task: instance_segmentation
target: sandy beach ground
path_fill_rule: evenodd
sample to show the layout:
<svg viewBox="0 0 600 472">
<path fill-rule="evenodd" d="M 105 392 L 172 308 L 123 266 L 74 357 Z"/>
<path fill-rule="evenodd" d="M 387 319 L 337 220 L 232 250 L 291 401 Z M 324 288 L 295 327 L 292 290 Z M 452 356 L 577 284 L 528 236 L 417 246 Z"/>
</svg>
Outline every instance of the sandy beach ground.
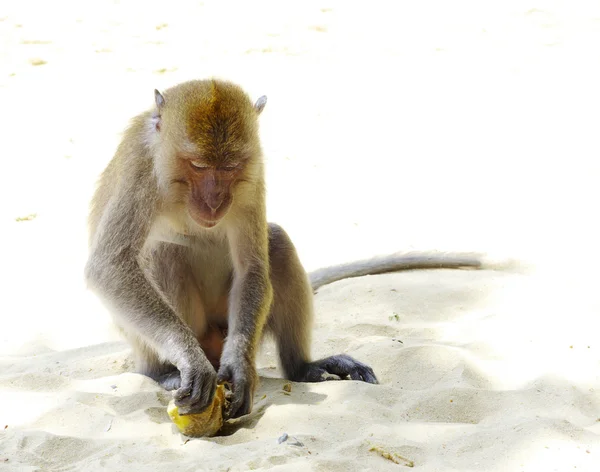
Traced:
<svg viewBox="0 0 600 472">
<path fill-rule="evenodd" d="M 600 3 L 563 1 L 285 2 L 216 2 L 60 1 L 6 1 L 0 7 L 0 230 L 2 245 L 0 344 L 0 471 L 138 471 L 257 470 L 372 471 L 415 469 L 426 471 L 600 471 L 600 385 L 598 212 L 600 171 Z M 382 384 L 376 386 L 353 382 L 294 384 L 286 395 L 272 344 L 266 343 L 259 357 L 261 381 L 252 415 L 216 438 L 186 441 L 165 414 L 169 394 L 133 371 L 129 349 L 113 328 L 108 313 L 84 286 L 82 274 L 87 252 L 86 210 L 97 176 L 111 157 L 129 118 L 152 105 L 154 87 L 162 89 L 184 80 L 216 76 L 239 82 L 255 98 L 265 93 L 270 98 L 260 123 L 266 158 L 269 218 L 287 228 L 307 269 L 399 250 L 481 251 L 495 258 L 520 259 L 527 272 L 427 270 L 346 280 L 322 288 L 317 295 L 313 349 L 314 357 L 344 352 L 372 365 Z"/>
</svg>

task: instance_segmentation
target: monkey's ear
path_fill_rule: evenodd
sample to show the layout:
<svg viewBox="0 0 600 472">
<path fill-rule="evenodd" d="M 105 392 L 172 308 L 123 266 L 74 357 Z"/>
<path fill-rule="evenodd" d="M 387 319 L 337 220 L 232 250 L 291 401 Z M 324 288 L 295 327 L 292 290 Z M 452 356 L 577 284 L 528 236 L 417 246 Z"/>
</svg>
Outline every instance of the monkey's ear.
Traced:
<svg viewBox="0 0 600 472">
<path fill-rule="evenodd" d="M 156 105 L 158 109 L 160 109 L 164 106 L 165 100 L 162 94 L 156 89 L 154 91 Z"/>
<path fill-rule="evenodd" d="M 263 110 L 267 102 L 267 98 L 264 94 L 263 96 L 259 97 L 254 106 L 255 110 L 256 110 L 257 114 L 260 114 Z"/>
<path fill-rule="evenodd" d="M 152 120 L 154 127 L 157 132 L 160 132 L 161 126 L 161 109 L 164 105 L 165 101 L 163 96 L 159 91 L 155 89 L 154 91 L 157 110 L 152 116 Z"/>
</svg>

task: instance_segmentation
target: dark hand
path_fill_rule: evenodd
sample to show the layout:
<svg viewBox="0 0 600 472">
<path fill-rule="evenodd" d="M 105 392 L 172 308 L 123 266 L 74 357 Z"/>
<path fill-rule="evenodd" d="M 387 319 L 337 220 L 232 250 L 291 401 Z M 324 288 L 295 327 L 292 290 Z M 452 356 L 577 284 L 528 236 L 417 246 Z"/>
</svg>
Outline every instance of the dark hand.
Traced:
<svg viewBox="0 0 600 472">
<path fill-rule="evenodd" d="M 221 360 L 221 363 L 217 378 L 219 383 L 224 382 L 229 383 L 232 387 L 231 401 L 229 418 L 237 418 L 250 413 L 253 405 L 253 398 L 257 377 L 256 371 L 253 363 L 248 361 L 242 356 L 233 356 L 229 357 L 224 355 Z"/>
<path fill-rule="evenodd" d="M 181 376 L 181 386 L 174 394 L 175 404 L 178 406 L 180 415 L 199 413 L 211 405 L 216 390 L 217 382 L 217 376 L 214 369 L 201 350 L 187 357 L 182 364 L 178 366 Z"/>
</svg>

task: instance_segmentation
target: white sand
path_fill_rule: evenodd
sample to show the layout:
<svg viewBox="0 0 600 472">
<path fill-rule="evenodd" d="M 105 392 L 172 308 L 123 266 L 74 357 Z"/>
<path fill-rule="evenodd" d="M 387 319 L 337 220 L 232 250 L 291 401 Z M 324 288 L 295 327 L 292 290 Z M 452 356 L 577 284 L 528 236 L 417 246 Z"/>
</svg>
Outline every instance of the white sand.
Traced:
<svg viewBox="0 0 600 472">
<path fill-rule="evenodd" d="M 401 2 L 397 7 L 375 2 L 250 2 L 240 5 L 211 2 L 74 2 L 5 2 L 0 9 L 0 126 L 3 146 L 0 179 L 3 302 L 0 340 L 0 470 L 46 471 L 349 470 L 402 470 L 408 463 L 396 464 L 369 450 L 372 444 L 413 461 L 415 469 L 430 471 L 600 471 L 600 366 L 597 229 L 600 173 L 600 4 L 596 2 L 444 2 Z M 185 442 L 166 416 L 167 393 L 133 371 L 128 348 L 116 334 L 104 309 L 83 286 L 82 271 L 87 249 L 85 218 L 95 178 L 110 158 L 128 118 L 151 104 L 153 88 L 213 75 L 234 79 L 256 97 L 264 93 L 270 97 L 261 124 L 267 162 L 270 219 L 281 223 L 293 237 L 307 269 L 396 250 L 481 250 L 498 257 L 521 257 L 533 270 L 523 275 L 487 271 L 419 271 L 342 281 L 322 288 L 316 298 L 315 357 L 345 352 L 373 365 L 381 385 L 350 382 L 293 385 L 291 395 L 284 395 L 272 344 L 266 344 L 260 357 L 261 384 L 253 414 L 222 437 Z M 285 432 L 291 438 L 281 445 L 276 440 Z M 35 213 L 31 222 L 14 220 Z"/>
</svg>

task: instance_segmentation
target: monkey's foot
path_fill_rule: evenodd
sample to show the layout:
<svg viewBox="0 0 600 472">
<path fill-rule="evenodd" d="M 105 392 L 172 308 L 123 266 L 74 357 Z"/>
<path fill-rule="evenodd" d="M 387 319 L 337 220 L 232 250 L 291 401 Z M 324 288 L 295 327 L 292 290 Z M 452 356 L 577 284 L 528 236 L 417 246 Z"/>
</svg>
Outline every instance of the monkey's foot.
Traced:
<svg viewBox="0 0 600 472">
<path fill-rule="evenodd" d="M 169 391 L 174 390 L 178 390 L 181 385 L 181 376 L 179 370 L 175 369 L 175 370 L 166 374 L 159 376 L 154 380 L 166 390 Z"/>
<path fill-rule="evenodd" d="M 291 380 L 303 382 L 319 382 L 331 380 L 339 380 L 348 379 L 362 381 L 374 384 L 378 383 L 377 379 L 371 367 L 358 361 L 347 355 L 336 355 L 306 364 L 297 376 Z"/>
</svg>

